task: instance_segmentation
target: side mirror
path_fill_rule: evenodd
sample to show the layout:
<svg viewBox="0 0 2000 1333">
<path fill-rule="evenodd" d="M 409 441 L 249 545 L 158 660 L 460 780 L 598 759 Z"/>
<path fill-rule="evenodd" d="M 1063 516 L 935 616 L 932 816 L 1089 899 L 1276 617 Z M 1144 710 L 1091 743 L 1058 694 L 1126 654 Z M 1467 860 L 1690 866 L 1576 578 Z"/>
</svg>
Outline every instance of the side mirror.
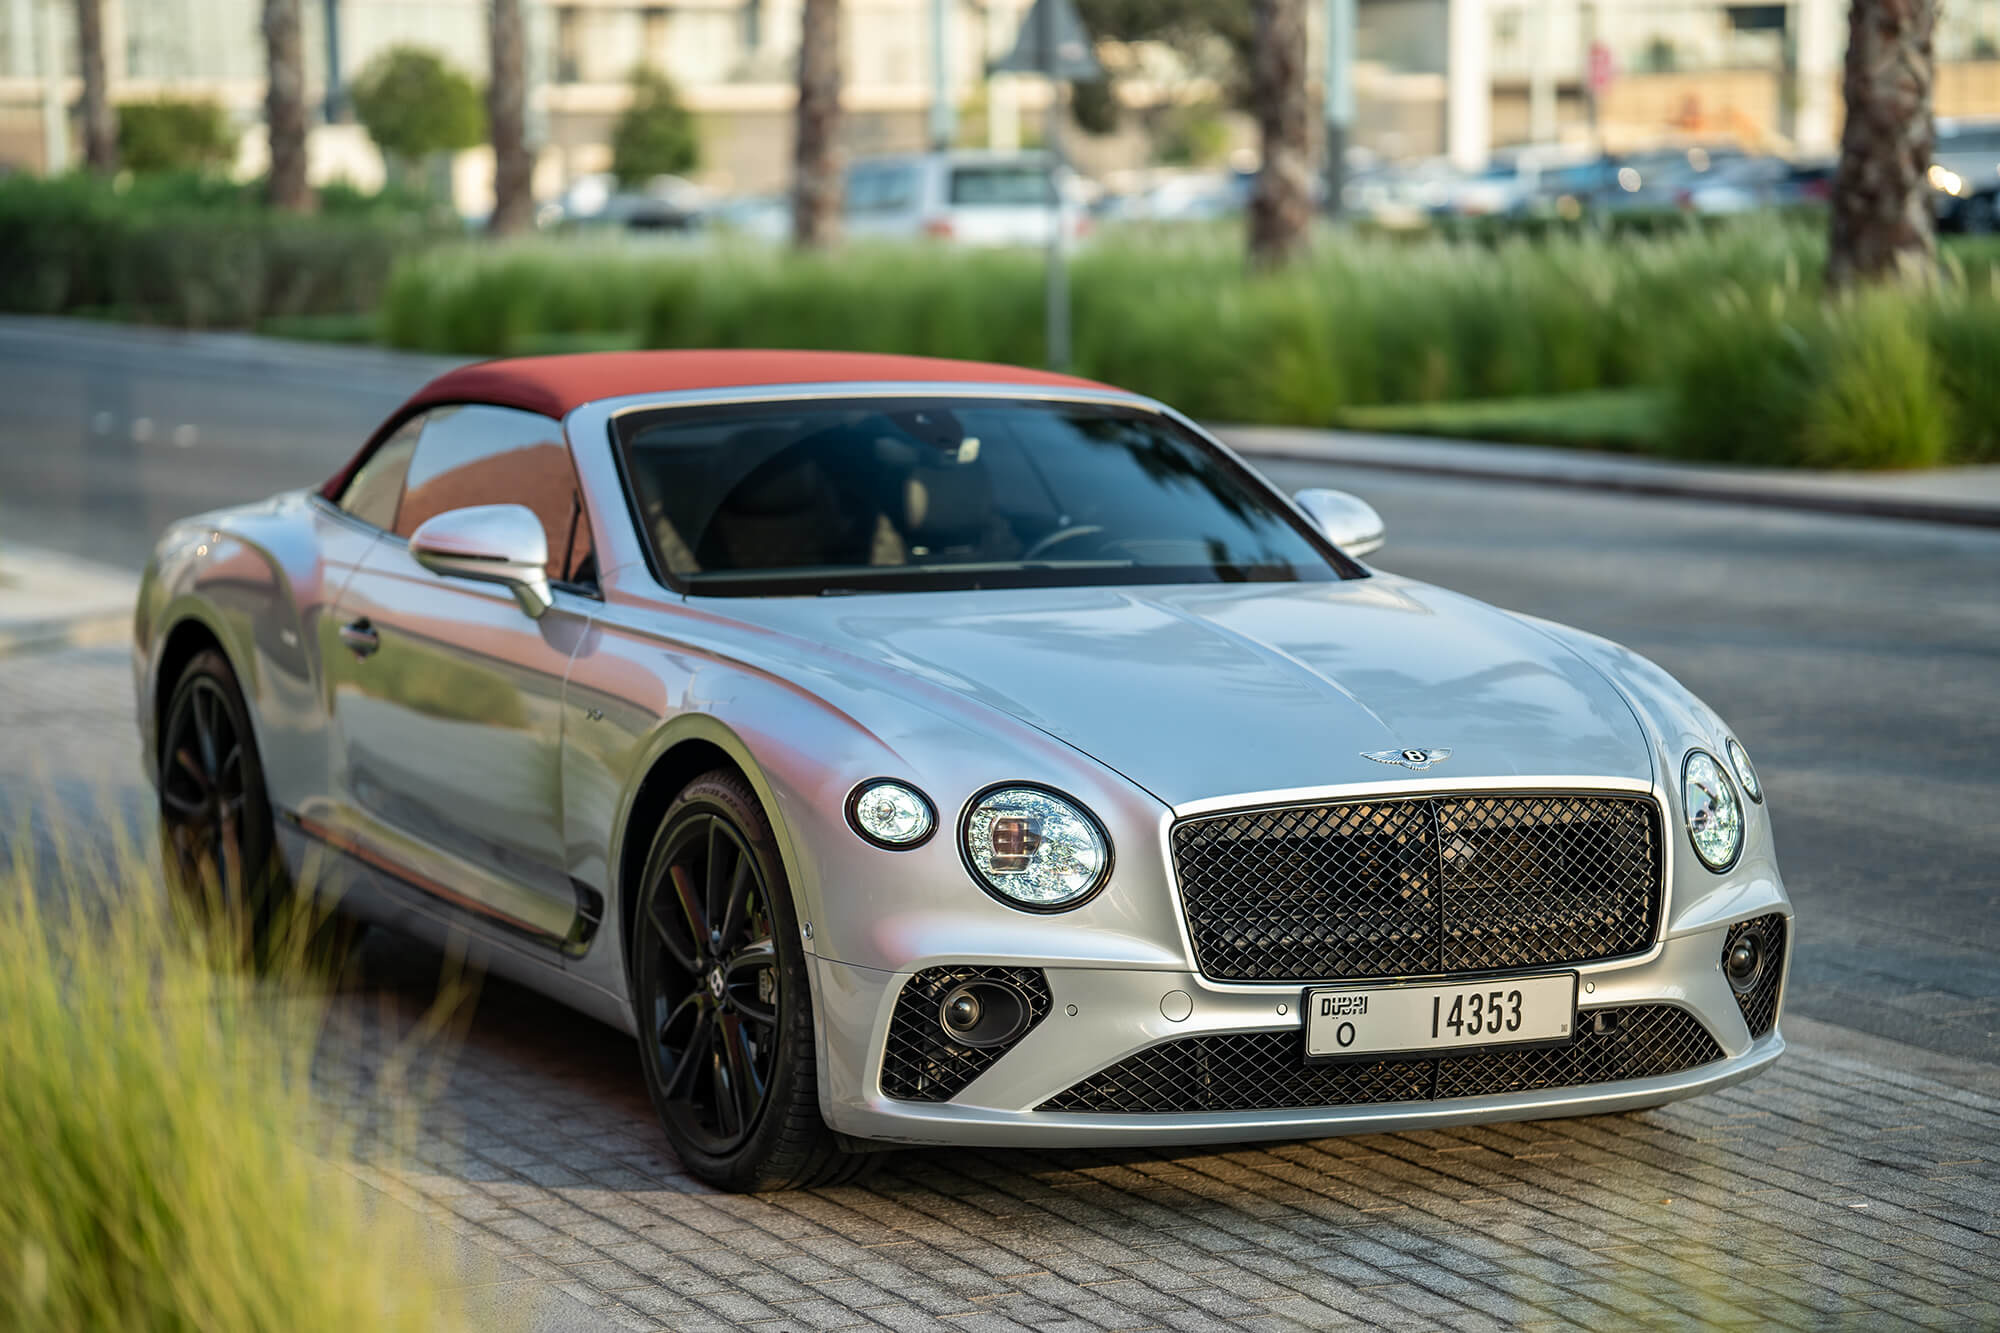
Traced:
<svg viewBox="0 0 2000 1333">
<path fill-rule="evenodd" d="M 547 573 L 547 541 L 541 522 L 531 510 L 515 503 L 461 508 L 438 514 L 418 526 L 409 539 L 411 553 L 420 564 L 434 573 L 503 585 L 511 591 L 524 612 L 537 619 L 553 604 Z"/>
<path fill-rule="evenodd" d="M 1385 543 L 1385 526 L 1379 514 L 1370 504 L 1351 493 L 1329 489 L 1306 489 L 1295 494 L 1294 502 L 1312 521 L 1324 536 L 1349 556 L 1360 557 L 1376 551 Z"/>
</svg>

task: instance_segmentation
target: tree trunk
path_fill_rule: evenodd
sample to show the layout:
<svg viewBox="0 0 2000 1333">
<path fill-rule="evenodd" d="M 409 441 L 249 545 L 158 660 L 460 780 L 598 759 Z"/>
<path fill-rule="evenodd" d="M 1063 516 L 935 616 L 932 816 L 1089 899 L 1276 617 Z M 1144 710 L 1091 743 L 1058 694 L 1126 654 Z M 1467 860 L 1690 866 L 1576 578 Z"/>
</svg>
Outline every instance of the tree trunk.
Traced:
<svg viewBox="0 0 2000 1333">
<path fill-rule="evenodd" d="M 307 178 L 307 130 L 300 0 L 264 0 L 262 22 L 267 58 L 266 116 L 270 158 L 266 200 L 272 208 L 287 212 L 306 212 L 314 202 Z"/>
<path fill-rule="evenodd" d="M 1311 218 L 1311 165 L 1308 154 L 1308 102 L 1305 64 L 1307 51 L 1303 0 L 1254 0 L 1254 36 L 1251 99 L 1260 134 L 1262 159 L 1249 209 L 1249 257 L 1254 268 L 1273 268 L 1286 262 L 1305 250 Z"/>
<path fill-rule="evenodd" d="M 1927 177 L 1933 145 L 1932 103 L 1934 70 L 1933 34 L 1938 0 L 1852 0 L 1843 87 L 1846 114 L 1841 153 L 1831 200 L 1830 248 L 1826 276 L 1829 288 L 1901 278 L 1928 280 L 1935 271 L 1934 221 Z"/>
<path fill-rule="evenodd" d="M 82 86 L 81 114 L 86 164 L 91 171 L 105 175 L 114 174 L 119 167 L 115 113 L 110 105 L 105 57 L 102 0 L 76 0 L 79 63 Z"/>
<path fill-rule="evenodd" d="M 488 225 L 492 235 L 512 235 L 526 230 L 533 224 L 534 204 L 532 193 L 533 158 L 526 143 L 525 122 L 526 55 L 521 0 L 490 0 L 491 79 L 488 94 L 490 130 L 494 154 L 494 207 Z"/>
<path fill-rule="evenodd" d="M 841 115 L 840 0 L 804 0 L 796 113 L 793 233 L 795 246 L 814 249 L 829 246 L 838 239 L 842 194 L 841 166 L 836 144 Z"/>
</svg>

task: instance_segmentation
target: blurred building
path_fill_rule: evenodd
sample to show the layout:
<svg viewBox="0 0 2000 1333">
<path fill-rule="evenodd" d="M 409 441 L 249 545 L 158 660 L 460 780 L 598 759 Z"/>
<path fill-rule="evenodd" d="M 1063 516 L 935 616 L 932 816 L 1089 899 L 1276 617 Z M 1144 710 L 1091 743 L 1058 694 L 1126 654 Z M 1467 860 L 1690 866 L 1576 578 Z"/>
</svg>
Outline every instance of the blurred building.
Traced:
<svg viewBox="0 0 2000 1333">
<path fill-rule="evenodd" d="M 1390 160 L 1447 155 L 1475 167 L 1497 147 L 1523 143 L 1637 146 L 1685 136 L 1828 154 L 1836 145 L 1846 0 L 1740 4 L 1703 0 L 1358 0 L 1353 145 Z M 702 123 L 708 185 L 732 192 L 776 190 L 788 177 L 800 0 L 529 0 L 531 137 L 546 147 L 536 182 L 545 195 L 608 164 L 607 136 L 640 63 L 669 72 Z M 260 0 L 104 0 L 113 100 L 169 94 L 215 98 L 245 127 L 243 172 L 262 169 Z M 933 0 L 844 0 L 847 146 L 855 154 L 919 149 L 934 135 Z M 429 47 L 478 80 L 486 68 L 485 0 L 304 0 L 308 94 L 318 100 L 393 44 Z M 71 141 L 67 119 L 77 99 L 72 0 L 0 0 L 0 168 L 38 169 Z M 1010 48 L 1029 0 L 945 0 L 945 63 L 952 108 L 970 140 L 1006 147 L 1029 135 L 1045 93 L 1035 79 L 983 79 L 987 59 Z M 2000 114 L 2000 0 L 1964 0 L 1944 8 L 1937 42 L 1939 115 Z M 1218 89 L 1159 53 L 1120 51 L 1106 62 L 1141 75 L 1120 82 L 1125 100 L 1145 105 L 1216 96 Z M 382 167 L 357 127 L 335 123 L 314 131 L 313 173 L 372 185 Z M 1149 144 L 1130 116 L 1120 135 L 1072 141 L 1087 170 L 1143 165 Z M 462 204 L 476 212 L 491 169 L 476 152 L 463 157 L 454 176 Z M 1310 0 L 1314 47 L 1325 50 L 1322 2 Z M 1247 142 L 1247 124 L 1235 117 L 1233 142 Z"/>
</svg>

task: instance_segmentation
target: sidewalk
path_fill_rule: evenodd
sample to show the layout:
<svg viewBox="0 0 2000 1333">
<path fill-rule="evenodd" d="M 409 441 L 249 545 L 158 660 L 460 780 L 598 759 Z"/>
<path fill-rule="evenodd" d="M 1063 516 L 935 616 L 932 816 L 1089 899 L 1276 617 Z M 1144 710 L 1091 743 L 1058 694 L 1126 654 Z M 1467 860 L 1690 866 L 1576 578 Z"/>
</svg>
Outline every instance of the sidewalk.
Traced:
<svg viewBox="0 0 2000 1333">
<path fill-rule="evenodd" d="M 0 543 L 0 659 L 22 652 L 89 646 L 117 641 L 130 635 L 138 580 L 128 572 L 40 549 Z"/>
<path fill-rule="evenodd" d="M 1557 448 L 1446 441 L 1434 438 L 1284 427 L 1213 426 L 1218 436 L 1251 459 L 1284 459 L 1439 476 L 1574 488 L 1884 518 L 1907 519 L 2000 528 L 2000 465 L 1956 467 L 1917 472 L 1861 473 L 1696 464 Z"/>
</svg>

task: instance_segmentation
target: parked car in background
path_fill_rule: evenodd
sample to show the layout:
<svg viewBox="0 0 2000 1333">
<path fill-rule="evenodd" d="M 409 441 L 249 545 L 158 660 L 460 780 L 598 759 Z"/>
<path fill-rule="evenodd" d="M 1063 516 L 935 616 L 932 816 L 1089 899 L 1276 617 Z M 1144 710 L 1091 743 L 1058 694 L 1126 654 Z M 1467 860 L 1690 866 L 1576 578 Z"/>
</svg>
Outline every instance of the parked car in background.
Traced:
<svg viewBox="0 0 2000 1333">
<path fill-rule="evenodd" d="M 2000 223 L 2000 119 L 1945 119 L 1937 122 L 1935 143 L 1928 175 L 1932 188 L 1935 214 L 1940 229 L 1975 234 L 1992 233 Z"/>
<path fill-rule="evenodd" d="M 1056 180 L 1067 177 L 1046 154 L 956 150 L 948 152 L 865 158 L 852 163 L 846 175 L 843 227 L 855 239 L 927 237 L 971 246 L 1046 245 L 1053 233 Z M 1073 239 L 1083 236 L 1089 225 L 1072 181 L 1065 184 L 1071 195 L 1068 216 Z"/>
<path fill-rule="evenodd" d="M 849 1179 L 887 1145 L 1059 1148 L 1231 1143 L 1637 1110 L 1735 1083 L 1775 1062 L 1792 923 L 1761 782 L 1727 723 L 1658 667 L 1606 640 L 1360 563 L 1384 538 L 1374 509 L 1336 490 L 1284 495 L 1183 415 L 1117 387 L 1017 367 L 834 352 L 678 351 L 496 361 L 452 370 L 416 393 L 327 484 L 173 524 L 145 572 L 133 627 L 142 746 L 176 883 L 228 893 L 257 922 L 299 891 L 446 947 L 629 1033 L 665 1135 L 690 1173 L 723 1189 L 769 1189 Z"/>
<path fill-rule="evenodd" d="M 559 197 L 538 210 L 538 225 L 610 229 L 641 232 L 687 232 L 696 229 L 712 200 L 707 190 L 677 175 L 660 175 L 636 187 L 623 185 L 607 172 L 577 178 Z"/>
<path fill-rule="evenodd" d="M 792 230 L 792 201 L 786 195 L 754 195 L 726 199 L 712 206 L 703 214 L 704 228 L 715 234 L 771 243 L 783 242 L 790 237 Z"/>
</svg>

